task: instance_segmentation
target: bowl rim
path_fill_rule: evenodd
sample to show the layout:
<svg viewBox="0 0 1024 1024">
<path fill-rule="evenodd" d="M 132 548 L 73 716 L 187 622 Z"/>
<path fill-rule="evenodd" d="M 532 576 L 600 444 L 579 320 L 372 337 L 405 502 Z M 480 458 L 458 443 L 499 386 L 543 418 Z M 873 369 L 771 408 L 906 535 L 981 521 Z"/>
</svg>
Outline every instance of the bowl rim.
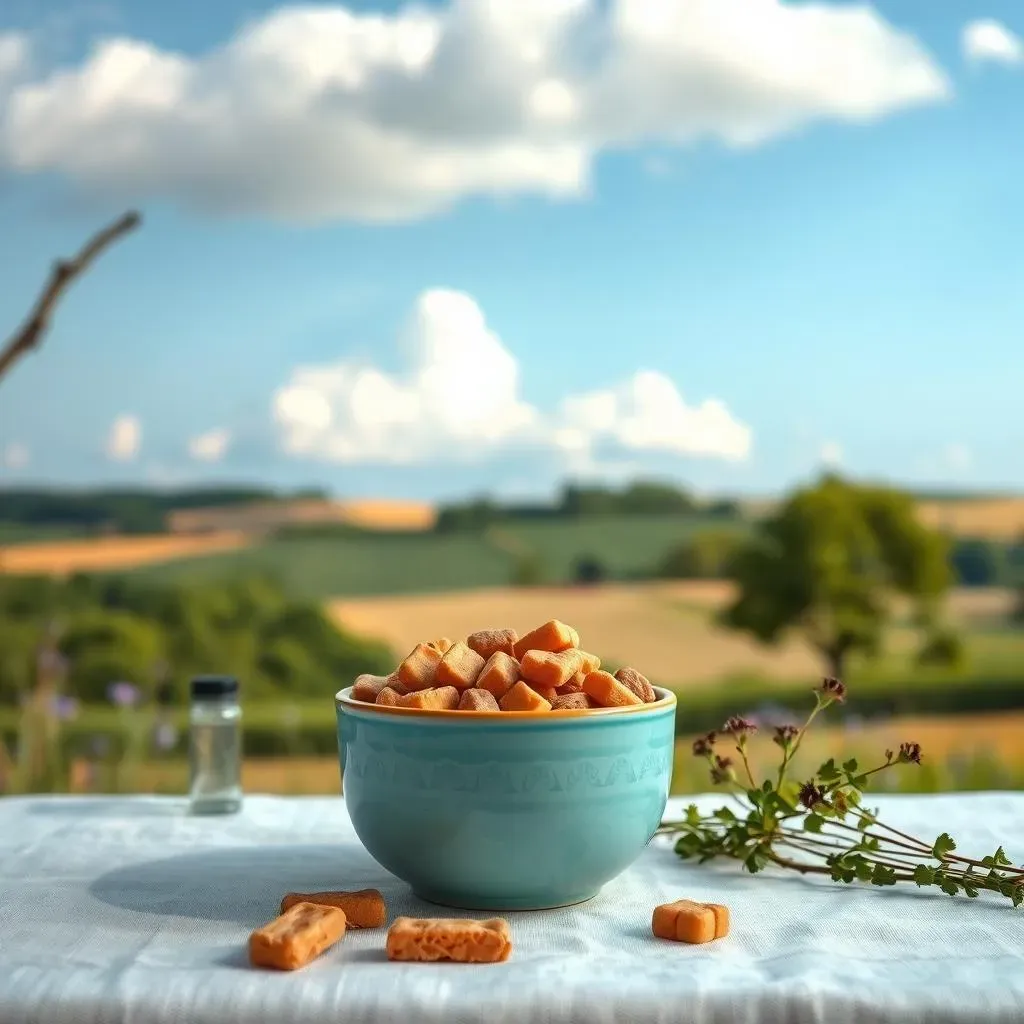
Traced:
<svg viewBox="0 0 1024 1024">
<path fill-rule="evenodd" d="M 467 724 L 475 722 L 501 722 L 536 725 L 547 724 L 553 725 L 571 719 L 607 720 L 615 717 L 664 711 L 675 708 L 677 702 L 676 693 L 663 687 L 651 686 L 659 697 L 655 702 L 611 708 L 581 709 L 564 709 L 542 713 L 531 711 L 477 711 L 437 709 L 422 709 L 371 704 L 351 698 L 352 685 L 338 691 L 335 696 L 336 710 L 343 710 L 368 715 L 395 716 L 408 719 L 461 721 Z"/>
</svg>

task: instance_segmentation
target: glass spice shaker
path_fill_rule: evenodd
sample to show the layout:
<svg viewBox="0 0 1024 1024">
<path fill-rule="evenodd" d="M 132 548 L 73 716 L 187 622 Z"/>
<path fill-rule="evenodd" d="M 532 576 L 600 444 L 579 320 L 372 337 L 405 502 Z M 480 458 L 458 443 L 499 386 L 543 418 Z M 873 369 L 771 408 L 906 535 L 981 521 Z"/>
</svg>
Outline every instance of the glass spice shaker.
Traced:
<svg viewBox="0 0 1024 1024">
<path fill-rule="evenodd" d="M 190 732 L 190 776 L 189 807 L 191 814 L 225 814 L 239 811 L 242 802 L 241 773 L 241 712 L 238 680 L 228 676 L 202 676 L 192 679 L 191 686 Z"/>
</svg>

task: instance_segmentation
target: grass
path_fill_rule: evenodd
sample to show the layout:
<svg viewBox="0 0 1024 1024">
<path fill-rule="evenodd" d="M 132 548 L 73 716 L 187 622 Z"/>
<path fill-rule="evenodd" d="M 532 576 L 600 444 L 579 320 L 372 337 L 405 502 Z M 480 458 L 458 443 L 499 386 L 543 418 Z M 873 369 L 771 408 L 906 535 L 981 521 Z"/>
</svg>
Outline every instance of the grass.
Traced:
<svg viewBox="0 0 1024 1024">
<path fill-rule="evenodd" d="M 318 600 L 330 595 L 403 593 L 436 590 L 465 589 L 508 580 L 512 570 L 510 557 L 479 537 L 462 535 L 441 537 L 430 534 L 362 534 L 332 538 L 294 538 L 273 540 L 244 550 L 194 559 L 181 559 L 167 564 L 139 569 L 131 575 L 159 582 L 204 583 L 248 573 L 272 574 L 293 596 Z"/>
<path fill-rule="evenodd" d="M 49 541 L 86 536 L 88 531 L 80 530 L 73 526 L 53 526 L 37 525 L 0 521 L 0 545 L 14 545 L 44 541 Z"/>
<path fill-rule="evenodd" d="M 920 742 L 925 752 L 922 766 L 904 766 L 880 777 L 887 785 L 875 784 L 874 791 L 927 792 L 1024 788 L 1024 754 L 1018 738 L 1024 734 L 1024 711 L 989 715 L 964 716 L 953 720 L 943 717 L 904 717 L 854 728 L 827 728 L 811 732 L 795 764 L 793 776 L 797 778 L 829 757 L 842 758 L 855 757 L 864 765 L 874 765 L 884 759 L 884 751 L 905 741 Z M 245 792 L 290 795 L 336 795 L 340 793 L 338 757 L 333 754 L 325 756 L 248 759 L 243 763 L 242 781 Z M 138 777 L 140 791 L 182 795 L 187 789 L 188 768 L 183 758 L 144 763 Z M 711 791 L 704 762 L 692 756 L 689 737 L 677 743 L 671 792 L 676 795 Z M 757 778 L 777 766 L 776 749 L 767 736 L 758 735 L 752 742 L 750 756 Z"/>
<path fill-rule="evenodd" d="M 250 572 L 272 573 L 298 596 L 315 599 L 339 596 L 423 593 L 508 585 L 520 558 L 537 556 L 549 583 L 571 582 L 576 561 L 586 555 L 597 559 L 611 576 L 624 580 L 647 574 L 671 547 L 684 540 L 696 530 L 711 525 L 721 528 L 723 522 L 701 516 L 653 516 L 611 516 L 595 519 L 504 524 L 480 535 L 466 534 L 343 532 L 334 537 L 304 537 L 298 533 L 255 544 L 243 550 L 199 558 L 182 558 L 160 565 L 140 568 L 138 573 L 154 580 L 209 580 Z"/>
</svg>

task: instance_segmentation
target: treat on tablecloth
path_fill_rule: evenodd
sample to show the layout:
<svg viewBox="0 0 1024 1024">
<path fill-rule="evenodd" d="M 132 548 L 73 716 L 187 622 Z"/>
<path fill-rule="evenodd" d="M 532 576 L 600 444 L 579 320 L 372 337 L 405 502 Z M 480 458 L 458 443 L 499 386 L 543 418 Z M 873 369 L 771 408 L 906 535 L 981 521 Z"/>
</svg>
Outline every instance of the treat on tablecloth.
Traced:
<svg viewBox="0 0 1024 1024">
<path fill-rule="evenodd" d="M 382 927 L 386 923 L 387 909 L 383 896 L 378 889 L 364 889 L 353 891 L 330 891 L 311 893 L 287 893 L 280 904 L 282 914 L 295 905 L 303 902 L 338 908 L 344 912 L 348 926 L 357 929 Z"/>
<path fill-rule="evenodd" d="M 307 901 L 295 904 L 273 921 L 251 933 L 248 946 L 250 962 L 255 966 L 284 970 L 295 970 L 306 965 L 343 937 L 346 929 L 346 916 L 344 911 L 336 907 L 319 905 Z"/>
<path fill-rule="evenodd" d="M 388 959 L 398 961 L 484 963 L 502 962 L 509 958 L 511 951 L 511 935 L 507 921 L 498 918 L 485 920 L 459 919 L 419 919 L 400 917 L 395 920 L 388 932 L 386 946 Z"/>
<path fill-rule="evenodd" d="M 681 900 L 655 907 L 652 917 L 652 930 L 655 937 L 694 944 L 702 944 L 727 935 L 729 931 L 729 910 L 724 905 L 700 903 L 688 900 Z"/>
</svg>

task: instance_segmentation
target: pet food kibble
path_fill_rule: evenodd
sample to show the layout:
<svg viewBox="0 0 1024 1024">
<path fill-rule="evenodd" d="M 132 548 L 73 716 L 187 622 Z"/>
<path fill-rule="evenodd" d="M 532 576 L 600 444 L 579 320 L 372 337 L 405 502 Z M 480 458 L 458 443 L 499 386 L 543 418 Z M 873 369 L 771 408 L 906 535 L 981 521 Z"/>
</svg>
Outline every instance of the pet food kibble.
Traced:
<svg viewBox="0 0 1024 1024">
<path fill-rule="evenodd" d="M 648 679 L 634 669 L 627 667 L 619 669 L 615 674 L 615 679 L 630 690 L 645 703 L 653 703 L 658 699 Z"/>
<path fill-rule="evenodd" d="M 387 912 L 385 901 L 379 890 L 373 889 L 364 889 L 356 891 L 330 891 L 307 894 L 289 893 L 283 898 L 280 912 L 284 913 L 297 903 L 303 902 L 338 908 L 344 912 L 349 927 L 356 928 L 377 928 L 386 924 Z"/>
<path fill-rule="evenodd" d="M 527 634 L 516 642 L 514 648 L 514 655 L 521 660 L 527 651 L 536 650 L 557 653 L 570 648 L 579 646 L 579 635 L 573 628 L 557 620 L 550 620 Z"/>
<path fill-rule="evenodd" d="M 730 913 L 728 907 L 724 905 L 714 904 L 706 904 L 704 905 L 712 911 L 715 917 L 715 938 L 721 938 L 728 935 L 730 928 Z"/>
<path fill-rule="evenodd" d="M 330 906 L 322 906 L 307 902 L 298 902 L 280 915 L 277 919 L 252 933 L 248 945 L 250 962 L 255 966 L 286 970 L 293 970 L 304 966 L 344 936 L 346 927 L 346 916 L 343 910 Z"/>
<path fill-rule="evenodd" d="M 437 685 L 450 685 L 462 690 L 473 686 L 485 664 L 485 659 L 461 642 L 455 642 L 444 655 L 437 668 L 435 678 Z"/>
<path fill-rule="evenodd" d="M 368 674 L 358 676 L 352 689 L 351 694 L 353 699 L 370 703 L 374 703 L 382 689 L 389 684 L 391 676 L 376 676 Z"/>
<path fill-rule="evenodd" d="M 567 710 L 588 710 L 592 708 L 591 702 L 587 695 L 579 691 L 560 695 L 558 694 L 552 703 L 552 711 Z"/>
<path fill-rule="evenodd" d="M 585 678 L 587 673 L 579 672 L 573 678 L 563 685 L 557 688 L 557 692 L 561 695 L 572 693 L 577 693 L 582 691 L 582 683 Z"/>
<path fill-rule="evenodd" d="M 470 648 L 486 660 L 491 658 L 495 652 L 504 652 L 510 656 L 514 656 L 515 645 L 518 640 L 518 634 L 514 629 L 481 630 L 472 634 L 467 638 L 466 643 Z"/>
<path fill-rule="evenodd" d="M 560 695 L 555 688 L 544 686 L 524 680 L 527 684 L 532 689 L 545 700 L 550 704 Z"/>
<path fill-rule="evenodd" d="M 601 659 L 594 654 L 583 651 L 578 651 L 581 662 L 581 670 L 585 675 L 598 670 L 601 666 Z"/>
<path fill-rule="evenodd" d="M 421 643 L 415 648 L 401 664 L 397 670 L 399 680 L 408 690 L 413 691 L 430 688 L 434 685 L 437 668 L 443 656 L 432 646 Z"/>
<path fill-rule="evenodd" d="M 521 661 L 521 675 L 527 682 L 550 688 L 556 688 L 566 683 L 580 671 L 581 661 L 579 653 L 571 648 L 559 653 L 554 653 L 541 650 L 530 650 L 525 653 Z"/>
<path fill-rule="evenodd" d="M 499 701 L 500 709 L 507 712 L 524 711 L 549 711 L 552 705 L 522 680 L 512 686 Z"/>
<path fill-rule="evenodd" d="M 458 710 L 475 711 L 487 711 L 496 712 L 500 710 L 498 702 L 493 693 L 485 689 L 470 688 L 463 691 L 458 706 Z"/>
<path fill-rule="evenodd" d="M 720 905 L 713 905 L 724 912 L 724 917 L 709 905 L 702 904 L 687 900 L 682 900 L 656 907 L 652 916 L 652 931 L 656 937 L 694 944 L 707 943 L 728 933 L 728 910 Z"/>
<path fill-rule="evenodd" d="M 454 710 L 458 707 L 460 696 L 459 691 L 453 686 L 441 687 L 415 691 L 399 698 L 397 706 L 422 710 Z"/>
<path fill-rule="evenodd" d="M 583 691 L 599 705 L 603 707 L 618 707 L 643 704 L 640 698 L 610 674 L 601 669 L 586 676 L 583 682 Z"/>
<path fill-rule="evenodd" d="M 497 651 L 489 657 L 476 682 L 475 687 L 489 691 L 499 700 L 520 677 L 520 666 L 517 660 L 503 651 Z"/>
<path fill-rule="evenodd" d="M 378 694 L 375 701 L 376 705 L 393 707 L 399 705 L 402 698 L 407 695 L 407 691 L 399 692 L 390 686 L 386 686 Z"/>
<path fill-rule="evenodd" d="M 386 951 L 389 960 L 398 961 L 484 963 L 504 962 L 510 957 L 512 945 L 508 923 L 502 919 L 479 920 L 465 919 L 417 919 L 401 917 L 394 921 L 387 934 Z"/>
<path fill-rule="evenodd" d="M 452 647 L 453 641 L 446 637 L 443 637 L 437 640 L 431 641 L 427 644 L 435 649 L 443 655 Z"/>
</svg>

